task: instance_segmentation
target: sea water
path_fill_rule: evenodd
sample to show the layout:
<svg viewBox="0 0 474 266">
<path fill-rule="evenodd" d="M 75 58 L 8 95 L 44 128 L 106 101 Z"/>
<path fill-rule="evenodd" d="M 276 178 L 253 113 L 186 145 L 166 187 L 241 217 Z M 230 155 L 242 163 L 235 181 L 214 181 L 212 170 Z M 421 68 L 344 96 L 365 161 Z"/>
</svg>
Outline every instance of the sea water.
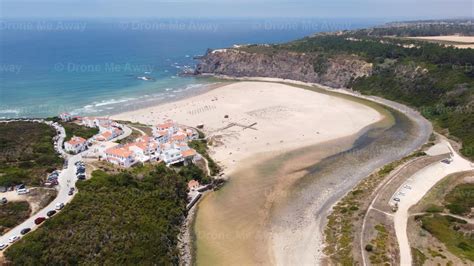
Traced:
<svg viewBox="0 0 474 266">
<path fill-rule="evenodd" d="M 207 49 L 229 47 L 235 44 L 260 43 L 280 43 L 303 37 L 317 32 L 361 28 L 381 23 L 373 20 L 335 19 L 201 19 L 151 19 L 63 20 L 37 19 L 28 21 L 9 19 L 0 21 L 0 118 L 33 117 L 48 117 L 63 112 L 69 112 L 75 115 L 107 115 L 171 100 L 201 91 L 203 86 L 211 82 L 207 79 L 181 76 L 180 72 L 194 68 L 196 63 L 195 56 L 203 55 Z"/>
</svg>

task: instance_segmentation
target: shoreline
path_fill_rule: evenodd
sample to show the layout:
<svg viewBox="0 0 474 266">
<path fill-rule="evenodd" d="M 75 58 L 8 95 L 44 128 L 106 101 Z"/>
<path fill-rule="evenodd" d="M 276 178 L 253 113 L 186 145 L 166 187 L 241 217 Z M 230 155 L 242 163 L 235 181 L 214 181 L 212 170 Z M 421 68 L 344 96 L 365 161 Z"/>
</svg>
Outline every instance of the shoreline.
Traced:
<svg viewBox="0 0 474 266">
<path fill-rule="evenodd" d="M 265 78 L 237 78 L 231 77 L 213 76 L 220 79 L 229 80 L 240 81 L 236 83 L 238 83 L 242 81 L 267 82 L 275 83 L 279 84 L 283 83 L 292 87 L 299 87 L 293 85 L 313 87 L 315 86 L 324 90 L 330 93 L 335 93 L 339 95 L 344 94 L 356 97 L 362 99 L 381 104 L 387 107 L 393 108 L 409 116 L 411 120 L 415 121 L 417 125 L 423 124 L 423 119 L 419 120 L 419 113 L 418 116 L 418 121 L 412 118 L 413 116 L 417 117 L 417 112 L 403 105 L 383 99 L 375 97 L 369 96 L 363 96 L 356 93 L 351 92 L 346 89 L 337 89 L 331 88 L 317 84 L 308 83 L 290 80 L 281 79 Z M 235 167 L 233 168 L 228 167 L 228 168 L 224 170 L 226 174 L 230 173 L 235 172 Z M 196 219 L 196 215 L 191 216 L 191 223 L 194 224 Z M 306 143 L 299 148 L 311 146 L 311 144 Z M 292 150 L 285 149 L 281 153 L 291 152 Z M 189 99 L 198 96 L 194 95 L 186 99 Z M 153 107 L 149 107 L 147 111 L 151 111 Z M 258 154 L 258 152 L 255 152 L 254 155 Z M 194 261 L 197 259 L 193 257 Z M 428 125 L 427 128 L 431 128 Z M 143 109 L 140 110 L 144 111 Z"/>
</svg>

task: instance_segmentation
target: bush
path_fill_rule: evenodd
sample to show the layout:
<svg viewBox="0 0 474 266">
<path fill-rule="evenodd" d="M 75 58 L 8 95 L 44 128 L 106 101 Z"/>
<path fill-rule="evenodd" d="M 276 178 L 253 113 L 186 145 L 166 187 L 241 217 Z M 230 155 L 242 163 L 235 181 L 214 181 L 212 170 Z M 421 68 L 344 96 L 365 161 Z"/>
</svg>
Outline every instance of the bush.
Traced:
<svg viewBox="0 0 474 266">
<path fill-rule="evenodd" d="M 372 252 L 374 248 L 373 245 L 369 244 L 368 243 L 365 247 L 365 250 L 368 252 Z"/>
</svg>

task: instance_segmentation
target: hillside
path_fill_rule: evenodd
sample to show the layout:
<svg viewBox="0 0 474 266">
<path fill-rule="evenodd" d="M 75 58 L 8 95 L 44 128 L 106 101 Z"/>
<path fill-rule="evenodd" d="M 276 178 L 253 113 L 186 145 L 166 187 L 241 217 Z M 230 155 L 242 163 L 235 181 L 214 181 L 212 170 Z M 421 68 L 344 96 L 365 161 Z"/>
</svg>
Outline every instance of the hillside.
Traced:
<svg viewBox="0 0 474 266">
<path fill-rule="evenodd" d="M 39 185 L 49 172 L 62 166 L 63 160 L 55 151 L 53 145 L 53 138 L 56 134 L 55 130 L 51 127 L 42 123 L 34 123 L 33 122 L 18 122 L 0 123 L 0 186 L 10 186 L 24 183 L 30 185 Z"/>
<path fill-rule="evenodd" d="M 187 195 L 187 181 L 193 178 L 200 180 L 205 177 L 203 172 L 193 165 L 181 168 L 179 173 L 161 164 L 133 168 L 118 174 L 113 174 L 95 170 L 91 179 L 77 184 L 79 192 L 72 202 L 52 219 L 48 219 L 41 227 L 26 236 L 6 251 L 6 258 L 15 265 L 129 265 L 133 264 L 148 265 L 174 265 L 178 263 L 179 254 L 177 246 L 180 227 L 186 213 Z"/>
<path fill-rule="evenodd" d="M 318 83 L 333 87 L 347 87 L 365 94 L 376 95 L 406 104 L 420 111 L 425 117 L 429 118 L 440 131 L 462 142 L 463 146 L 461 152 L 470 158 L 474 159 L 474 115 L 473 111 L 474 99 L 474 49 L 458 49 L 427 42 L 369 35 L 369 30 L 360 30 L 334 33 L 324 33 L 279 45 L 252 45 L 209 51 L 200 60 L 195 71 L 196 75 L 214 74 L 239 77 L 254 76 L 283 78 Z"/>
</svg>

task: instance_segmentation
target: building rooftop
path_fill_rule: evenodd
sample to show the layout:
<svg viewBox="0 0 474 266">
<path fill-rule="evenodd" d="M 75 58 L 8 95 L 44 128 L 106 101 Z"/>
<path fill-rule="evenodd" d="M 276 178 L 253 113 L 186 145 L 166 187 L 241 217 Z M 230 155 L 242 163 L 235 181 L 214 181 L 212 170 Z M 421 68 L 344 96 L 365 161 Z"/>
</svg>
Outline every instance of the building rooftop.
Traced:
<svg viewBox="0 0 474 266">
<path fill-rule="evenodd" d="M 71 145 L 76 145 L 83 144 L 88 141 L 87 140 L 81 137 L 74 136 L 68 141 L 66 142 Z"/>
</svg>

